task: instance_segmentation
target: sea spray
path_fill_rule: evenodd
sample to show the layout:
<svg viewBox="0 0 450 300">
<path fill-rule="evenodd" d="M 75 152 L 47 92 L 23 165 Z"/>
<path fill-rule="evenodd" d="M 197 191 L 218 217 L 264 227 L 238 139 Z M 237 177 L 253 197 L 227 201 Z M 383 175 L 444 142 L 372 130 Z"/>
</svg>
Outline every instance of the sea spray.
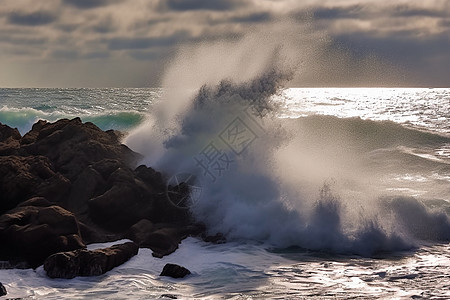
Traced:
<svg viewBox="0 0 450 300">
<path fill-rule="evenodd" d="M 234 44 L 216 43 L 185 49 L 169 69 L 164 80 L 165 94 L 144 125 L 132 132 L 124 141 L 132 148 L 145 155 L 144 163 L 164 171 L 169 183 L 176 174 L 190 174 L 196 180 L 195 187 L 201 189 L 201 196 L 191 198 L 190 208 L 195 218 L 205 223 L 211 233 L 222 232 L 231 240 L 250 240 L 264 242 L 277 247 L 299 246 L 304 248 L 323 251 L 369 255 L 379 252 L 411 249 L 423 238 L 402 225 L 391 205 L 384 205 L 378 178 L 386 164 L 372 172 L 366 156 L 373 150 L 401 143 L 401 139 L 388 144 L 383 138 L 373 134 L 382 127 L 362 121 L 364 126 L 375 126 L 375 132 L 369 132 L 368 143 L 373 143 L 372 138 L 379 138 L 372 150 L 355 140 L 358 128 L 348 128 L 339 133 L 336 129 L 346 125 L 344 121 L 319 120 L 319 127 L 310 128 L 294 120 L 281 120 L 277 118 L 283 88 L 292 77 L 293 71 L 288 65 L 299 66 L 296 62 L 286 64 L 292 53 L 277 40 L 265 44 L 267 48 L 262 49 L 254 37 L 246 39 L 240 48 Z M 417 207 L 430 219 L 439 218 L 436 227 L 446 229 L 449 223 L 447 215 L 438 215 L 427 208 Z M 447 239 L 441 235 L 436 239 Z M 349 121 L 350 125 L 358 121 Z"/>
</svg>

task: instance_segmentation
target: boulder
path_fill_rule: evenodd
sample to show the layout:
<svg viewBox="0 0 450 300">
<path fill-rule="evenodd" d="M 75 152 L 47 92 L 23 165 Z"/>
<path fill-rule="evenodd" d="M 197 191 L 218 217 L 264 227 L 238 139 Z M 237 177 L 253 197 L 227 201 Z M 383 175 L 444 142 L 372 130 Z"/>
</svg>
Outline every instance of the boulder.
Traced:
<svg viewBox="0 0 450 300">
<path fill-rule="evenodd" d="M 44 121 L 40 121 L 33 126 L 31 131 L 24 136 L 21 141 L 21 146 L 28 154 L 35 155 L 42 155 L 47 157 L 54 163 L 56 170 L 72 181 L 89 165 L 106 158 L 117 159 L 129 166 L 133 166 L 143 157 L 137 153 L 134 152 L 118 141 L 118 137 L 113 131 L 109 132 L 103 131 L 91 122 L 83 123 L 79 117 L 71 120 L 63 119 L 53 123 L 49 123 Z"/>
<path fill-rule="evenodd" d="M 128 242 L 123 244 L 113 246 L 108 248 L 93 250 L 82 249 L 68 252 L 57 253 L 50 256 L 44 261 L 44 269 L 50 278 L 64 278 L 69 279 L 78 276 L 97 276 L 105 273 L 129 260 L 132 257 L 138 253 L 138 246 L 134 243 Z"/>
<path fill-rule="evenodd" d="M 7 295 L 7 293 L 6 289 L 2 283 L 0 281 L 0 297 L 6 295 Z"/>
<path fill-rule="evenodd" d="M 165 185 L 160 173 L 144 166 L 140 166 L 134 171 L 122 165 L 117 165 L 116 169 L 111 168 L 107 171 L 112 171 L 109 175 L 103 166 L 100 169 L 97 165 L 93 165 L 106 181 L 102 189 L 94 189 L 98 192 L 88 202 L 89 217 L 96 223 L 101 226 L 114 232 L 127 230 L 134 224 L 143 219 L 148 219 L 154 222 L 181 222 L 186 224 L 190 222 L 190 217 L 187 210 L 181 209 L 175 206 L 169 201 L 165 195 Z"/>
<path fill-rule="evenodd" d="M 191 272 L 187 269 L 184 267 L 174 264 L 169 264 L 169 263 L 165 265 L 160 275 L 161 276 L 167 276 L 175 278 L 183 278 L 187 275 L 191 274 Z"/>
<path fill-rule="evenodd" d="M 226 243 L 226 237 L 221 233 L 217 233 L 214 235 L 209 235 L 203 234 L 202 237 L 203 241 L 216 244 L 221 244 Z"/>
<path fill-rule="evenodd" d="M 8 126 L 1 123 L 0 124 L 0 155 L 10 155 L 17 154 L 20 146 L 20 139 L 22 138 L 17 128 L 12 128 Z"/>
<path fill-rule="evenodd" d="M 2 242 L 0 245 L 0 260 L 8 260 L 20 258 L 24 259 L 31 267 L 35 268 L 43 263 L 48 256 L 55 253 L 63 251 L 69 251 L 86 247 L 81 238 L 77 220 L 74 215 L 61 207 L 54 205 L 46 206 L 45 200 L 39 198 L 30 200 L 28 204 L 37 203 L 45 206 L 20 206 L 0 216 L 0 239 Z"/>
<path fill-rule="evenodd" d="M 183 239 L 191 235 L 194 236 L 198 235 L 204 231 L 204 226 L 199 224 L 184 225 L 170 224 L 165 223 L 153 224 L 148 220 L 144 219 L 132 226 L 126 235 L 126 237 L 132 240 L 143 248 L 149 248 L 153 251 L 152 255 L 159 258 L 171 254 L 176 250 Z"/>
<path fill-rule="evenodd" d="M 133 241 L 139 245 L 140 247 L 150 233 L 152 233 L 155 229 L 152 222 L 147 219 L 143 219 L 138 222 L 132 226 L 130 228 L 126 234 L 125 237 Z"/>
<path fill-rule="evenodd" d="M 120 143 L 120 133 L 111 130 L 104 132 L 92 123 L 82 123 L 79 117 L 71 120 L 64 119 L 55 122 L 39 121 L 33 125 L 32 130 L 22 137 L 16 129 L 0 124 L 0 240 L 5 241 L 0 244 L 0 259 L 7 258 L 16 265 L 24 261 L 35 267 L 42 263 L 48 256 L 57 252 L 74 250 L 83 248 L 85 243 L 113 241 L 122 238 L 127 235 L 140 246 L 152 248 L 155 257 L 167 255 L 176 250 L 181 240 L 190 235 L 197 235 L 205 228 L 194 224 L 187 208 L 176 207 L 167 197 L 168 188 L 161 173 L 143 165 L 134 168 L 141 156 Z"/>
<path fill-rule="evenodd" d="M 55 172 L 48 158 L 41 156 L 28 156 L 24 157 L 11 155 L 12 156 L 0 156 L 0 214 L 15 207 L 21 202 L 35 196 L 42 196 L 47 198 L 51 201 L 57 202 L 66 194 L 70 186 L 70 182 L 60 174 Z"/>
</svg>

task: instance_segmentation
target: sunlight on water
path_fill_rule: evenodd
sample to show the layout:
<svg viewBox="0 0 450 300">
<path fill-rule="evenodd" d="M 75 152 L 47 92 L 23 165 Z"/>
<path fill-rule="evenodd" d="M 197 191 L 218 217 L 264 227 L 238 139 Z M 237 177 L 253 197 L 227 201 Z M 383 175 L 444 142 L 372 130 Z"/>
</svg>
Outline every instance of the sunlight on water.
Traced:
<svg viewBox="0 0 450 300">
<path fill-rule="evenodd" d="M 441 133 L 450 134 L 450 93 L 449 89 L 428 89 L 406 88 L 291 88 L 284 91 L 285 99 L 280 99 L 285 105 L 284 117 L 297 117 L 312 114 L 332 115 L 342 117 L 360 117 L 364 119 L 379 120 L 388 120 L 420 128 L 425 128 Z"/>
</svg>

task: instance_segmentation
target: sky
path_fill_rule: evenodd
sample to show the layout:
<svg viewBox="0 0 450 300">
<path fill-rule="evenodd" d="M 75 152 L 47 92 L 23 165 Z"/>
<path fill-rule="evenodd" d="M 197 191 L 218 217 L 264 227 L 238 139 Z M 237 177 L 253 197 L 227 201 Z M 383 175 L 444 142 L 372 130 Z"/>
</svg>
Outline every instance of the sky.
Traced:
<svg viewBox="0 0 450 300">
<path fill-rule="evenodd" d="M 165 70 L 186 47 L 202 47 L 209 44 L 227 42 L 234 49 L 239 49 L 241 42 L 253 35 L 260 37 L 254 48 L 273 49 L 273 42 L 290 49 L 290 56 L 284 60 L 293 60 L 299 70 L 289 85 L 299 87 L 350 86 L 450 87 L 450 0 L 411 0 L 407 1 L 379 0 L 173 0 L 0 0 L 0 87 L 161 87 Z M 210 54 L 218 61 L 226 58 L 227 52 Z M 285 38 L 274 38 L 274 34 Z"/>
</svg>

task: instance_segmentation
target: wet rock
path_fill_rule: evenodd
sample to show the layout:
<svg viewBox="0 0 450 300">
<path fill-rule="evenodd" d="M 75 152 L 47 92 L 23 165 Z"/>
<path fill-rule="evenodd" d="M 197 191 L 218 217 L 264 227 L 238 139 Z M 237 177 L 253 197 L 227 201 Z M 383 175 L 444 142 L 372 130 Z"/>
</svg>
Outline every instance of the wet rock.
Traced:
<svg viewBox="0 0 450 300">
<path fill-rule="evenodd" d="M 159 258 L 171 254 L 176 250 L 183 239 L 189 236 L 196 236 L 204 231 L 204 226 L 199 224 L 182 225 L 162 223 L 154 224 L 147 220 L 141 220 L 141 221 L 132 226 L 126 236 L 128 238 L 132 240 L 143 248 L 149 248 L 153 251 L 152 255 Z"/>
<path fill-rule="evenodd" d="M 203 241 L 216 244 L 221 244 L 226 243 L 226 238 L 222 233 L 218 233 L 214 235 L 203 235 L 202 237 Z"/>
<path fill-rule="evenodd" d="M 11 210 L 0 216 L 0 240 L 5 242 L 0 243 L 0 259 L 8 260 L 18 258 L 23 258 L 31 267 L 35 268 L 43 263 L 44 260 L 50 255 L 58 252 L 79 249 L 85 247 L 80 234 L 77 220 L 72 213 L 58 206 L 53 205 L 48 207 L 30 206 L 21 206 Z M 39 198 L 30 200 L 29 204 L 36 203 L 44 204 L 44 200 Z"/>
<path fill-rule="evenodd" d="M 6 289 L 2 283 L 0 281 L 0 297 L 6 295 L 7 295 L 7 293 Z"/>
<path fill-rule="evenodd" d="M 167 276 L 175 278 L 183 278 L 187 275 L 191 274 L 191 272 L 187 269 L 184 267 L 174 264 L 166 264 L 163 269 L 160 275 L 161 276 Z"/>
<path fill-rule="evenodd" d="M 44 263 L 44 269 L 49 277 L 54 278 L 64 278 L 69 279 L 78 276 L 97 276 L 105 273 L 129 260 L 132 257 L 138 253 L 138 246 L 134 243 L 129 242 L 122 244 L 113 246 L 108 248 L 93 250 L 82 249 L 68 252 L 57 253 L 47 258 Z"/>
<path fill-rule="evenodd" d="M 152 222 L 147 219 L 142 219 L 131 227 L 130 228 L 125 236 L 127 238 L 133 241 L 139 245 L 140 246 L 141 246 L 143 242 L 155 229 Z"/>
</svg>

